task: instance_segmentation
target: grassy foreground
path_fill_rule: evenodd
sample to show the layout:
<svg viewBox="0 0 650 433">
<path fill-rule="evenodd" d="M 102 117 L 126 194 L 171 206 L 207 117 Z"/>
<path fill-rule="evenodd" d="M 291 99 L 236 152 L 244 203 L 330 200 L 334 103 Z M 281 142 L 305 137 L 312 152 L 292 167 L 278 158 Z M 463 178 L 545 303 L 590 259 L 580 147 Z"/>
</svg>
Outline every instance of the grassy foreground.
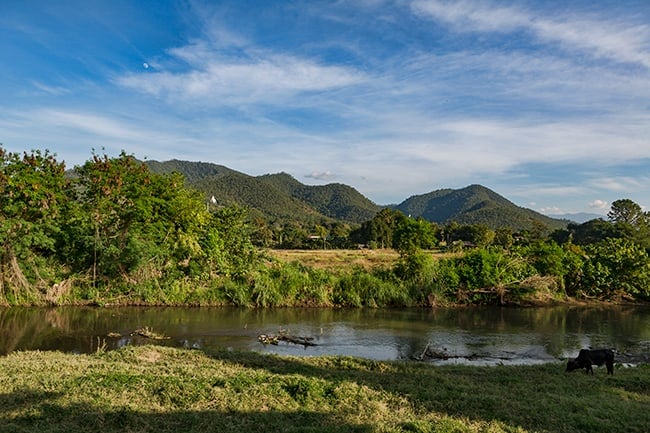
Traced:
<svg viewBox="0 0 650 433">
<path fill-rule="evenodd" d="M 202 432 L 492 432 L 646 432 L 650 422 L 650 367 L 618 368 L 613 378 L 598 368 L 594 377 L 580 373 L 565 374 L 560 363 L 523 367 L 497 367 L 437 366 L 411 362 L 379 362 L 346 357 L 293 358 L 249 353 L 218 352 L 211 353 L 145 345 L 89 355 L 77 355 L 54 352 L 16 352 L 0 359 L 0 432 Z"/>
</svg>

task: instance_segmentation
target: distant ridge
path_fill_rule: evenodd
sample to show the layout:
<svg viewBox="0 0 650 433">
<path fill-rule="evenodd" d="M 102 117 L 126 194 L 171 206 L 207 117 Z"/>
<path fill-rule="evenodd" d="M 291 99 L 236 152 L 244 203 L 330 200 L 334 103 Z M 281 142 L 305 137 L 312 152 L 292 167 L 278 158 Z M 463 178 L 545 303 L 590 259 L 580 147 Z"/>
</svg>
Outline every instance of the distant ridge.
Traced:
<svg viewBox="0 0 650 433">
<path fill-rule="evenodd" d="M 212 163 L 172 160 L 163 162 L 145 161 L 152 171 L 159 173 L 179 172 L 184 175 L 188 184 L 203 192 L 208 200 L 213 195 L 219 205 L 237 204 L 272 220 L 306 222 L 340 221 L 350 223 L 360 223 L 370 220 L 384 207 L 391 207 L 413 217 L 419 217 L 443 225 L 451 221 L 461 224 L 484 224 L 492 228 L 505 226 L 518 230 L 532 228 L 532 221 L 538 221 L 552 229 L 566 227 L 568 220 L 555 219 L 516 205 L 495 192 L 481 185 L 471 185 L 461 189 L 439 189 L 426 194 L 414 195 L 397 205 L 379 206 L 350 186 L 338 183 L 313 186 L 303 184 L 287 173 L 266 174 L 261 176 L 252 176 Z"/>
<path fill-rule="evenodd" d="M 201 162 L 194 162 L 184 161 L 173 159 L 165 162 L 151 161 L 145 161 L 145 163 L 152 172 L 165 174 L 170 173 L 175 171 L 183 174 L 187 182 L 192 183 L 199 181 L 207 177 L 224 176 L 231 174 L 243 174 L 224 166 L 211 163 Z"/>
<path fill-rule="evenodd" d="M 471 185 L 461 189 L 441 189 L 426 194 L 412 196 L 397 206 L 395 208 L 412 217 L 420 217 L 442 225 L 454 220 L 460 224 L 484 224 L 494 229 L 505 226 L 520 230 L 531 228 L 532 221 L 537 221 L 546 225 L 550 228 L 558 228 L 566 226 L 567 222 L 551 218 L 535 211 L 516 205 L 497 193 L 481 185 Z"/>
<path fill-rule="evenodd" d="M 320 213 L 331 218 L 352 222 L 363 222 L 373 218 L 381 208 L 350 186 L 338 183 L 334 183 L 320 186 L 312 186 L 304 185 L 288 174 L 282 173 L 278 174 L 270 174 L 259 177 L 262 181 L 273 184 L 293 197 L 306 203 Z"/>
<path fill-rule="evenodd" d="M 581 224 L 594 219 L 600 219 L 598 218 L 606 219 L 606 216 L 598 214 L 581 212 L 579 213 L 555 214 L 548 214 L 549 217 L 557 219 L 562 219 L 567 220 Z"/>
</svg>

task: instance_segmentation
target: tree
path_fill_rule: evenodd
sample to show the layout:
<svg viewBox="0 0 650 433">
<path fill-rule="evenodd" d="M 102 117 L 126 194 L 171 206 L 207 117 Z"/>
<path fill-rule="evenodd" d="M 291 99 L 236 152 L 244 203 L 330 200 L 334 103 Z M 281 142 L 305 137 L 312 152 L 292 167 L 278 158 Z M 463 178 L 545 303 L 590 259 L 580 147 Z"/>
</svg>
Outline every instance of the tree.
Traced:
<svg viewBox="0 0 650 433">
<path fill-rule="evenodd" d="M 642 211 L 641 206 L 629 199 L 621 199 L 613 202 L 608 217 L 620 234 L 621 237 L 632 239 L 639 244 L 650 250 L 650 213 Z"/>
<path fill-rule="evenodd" d="M 4 287 L 11 286 L 14 290 L 14 297 L 20 296 L 19 289 L 28 290 L 32 283 L 25 276 L 26 267 L 31 268 L 31 273 L 38 281 L 40 277 L 35 261 L 40 257 L 53 255 L 55 247 L 63 207 L 67 199 L 70 188 L 68 180 L 65 176 L 65 164 L 57 162 L 54 155 L 48 152 L 34 151 L 21 154 L 7 152 L 0 146 L 0 298 L 4 293 Z"/>
<path fill-rule="evenodd" d="M 201 242 L 208 255 L 210 267 L 216 273 L 229 277 L 240 279 L 246 276 L 256 262 L 257 256 L 255 247 L 252 242 L 253 228 L 248 220 L 248 212 L 237 205 L 221 208 L 214 213 L 210 222 L 210 228 Z"/>
<path fill-rule="evenodd" d="M 493 244 L 501 247 L 507 250 L 507 249 L 511 248 L 514 243 L 514 237 L 511 228 L 507 227 L 500 227 L 495 230 L 495 234 Z"/>
<path fill-rule="evenodd" d="M 637 227 L 640 225 L 646 224 L 647 215 L 643 211 L 640 205 L 629 199 L 621 199 L 613 202 L 610 210 L 607 215 L 609 220 L 614 223 L 622 223 Z"/>
<path fill-rule="evenodd" d="M 447 243 L 452 243 L 455 241 L 460 241 L 477 246 L 484 247 L 489 245 L 494 241 L 495 235 L 495 231 L 491 230 L 486 224 L 472 224 L 460 225 L 453 221 L 448 223 L 444 230 Z"/>
<path fill-rule="evenodd" d="M 350 234 L 350 238 L 355 242 L 362 244 L 375 245 L 381 248 L 393 248 L 393 244 L 394 232 L 407 217 L 402 212 L 388 208 L 384 208 L 371 220 L 364 222 L 361 227 Z"/>
<path fill-rule="evenodd" d="M 74 224 L 74 238 L 71 247 L 78 269 L 91 268 L 94 283 L 100 278 L 108 279 L 119 277 L 128 278 L 132 273 L 146 264 L 160 269 L 185 265 L 204 256 L 200 239 L 209 220 L 209 214 L 199 193 L 185 188 L 182 176 L 178 174 L 165 176 L 151 173 L 145 165 L 123 152 L 116 158 L 94 155 L 92 159 L 76 169 L 81 212 Z"/>
<path fill-rule="evenodd" d="M 602 298 L 627 297 L 642 299 L 650 299 L 650 259 L 645 249 L 629 239 L 614 239 L 610 238 L 596 244 L 589 245 L 586 249 L 588 259 L 584 267 L 584 274 L 582 284 L 582 289 L 585 294 Z"/>
<path fill-rule="evenodd" d="M 416 249 L 430 249 L 436 247 L 438 243 L 437 238 L 437 226 L 433 223 L 421 218 L 414 219 L 410 218 L 406 218 L 395 228 L 393 246 L 399 251 L 410 251 Z"/>
<path fill-rule="evenodd" d="M 567 228 L 569 232 L 567 239 L 571 239 L 575 244 L 582 245 L 586 245 L 599 242 L 605 239 L 619 237 L 619 235 L 611 222 L 598 218 L 599 219 L 594 219 L 581 224 L 570 223 Z"/>
</svg>

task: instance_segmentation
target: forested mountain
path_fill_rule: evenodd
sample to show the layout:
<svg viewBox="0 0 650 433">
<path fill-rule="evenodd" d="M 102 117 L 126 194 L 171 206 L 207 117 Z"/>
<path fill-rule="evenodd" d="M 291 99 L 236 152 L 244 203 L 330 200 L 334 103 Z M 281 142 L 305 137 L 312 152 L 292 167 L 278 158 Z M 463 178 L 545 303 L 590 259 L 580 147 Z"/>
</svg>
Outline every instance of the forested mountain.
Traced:
<svg viewBox="0 0 650 433">
<path fill-rule="evenodd" d="M 270 174 L 254 177 L 217 164 L 174 160 L 165 162 L 151 161 L 145 162 L 155 173 L 169 173 L 175 171 L 183 174 L 190 185 L 205 193 L 207 199 L 215 198 L 217 205 L 239 204 L 273 220 L 312 222 L 338 220 L 347 222 L 360 223 L 372 218 L 381 208 L 350 186 L 339 184 L 332 184 L 320 186 L 311 186 L 305 185 L 286 173 Z"/>
<path fill-rule="evenodd" d="M 224 166 L 211 163 L 183 161 L 177 159 L 162 162 L 154 161 L 145 161 L 145 163 L 152 172 L 160 174 L 170 173 L 175 171 L 181 173 L 190 184 L 200 181 L 208 177 L 219 177 L 231 174 L 243 174 Z"/>
<path fill-rule="evenodd" d="M 530 229 L 532 221 L 537 221 L 551 228 L 559 228 L 567 226 L 567 221 L 551 218 L 529 209 L 517 206 L 502 196 L 487 188 L 480 185 L 471 185 L 461 189 L 442 189 L 421 195 L 414 195 L 394 208 L 412 217 L 420 217 L 441 224 L 456 220 L 459 224 L 484 224 L 493 229 L 505 226 L 515 229 Z"/>
<path fill-rule="evenodd" d="M 196 188 L 205 193 L 207 198 L 214 197 L 217 205 L 227 206 L 233 204 L 249 208 L 260 213 L 271 220 L 299 221 L 304 222 L 316 222 L 327 218 L 302 201 L 293 197 L 274 185 L 259 178 L 239 173 L 233 173 L 221 176 L 210 176 L 190 183 Z"/>
<path fill-rule="evenodd" d="M 338 183 L 319 186 L 312 186 L 304 185 L 288 174 L 283 173 L 260 176 L 260 179 L 278 187 L 293 197 L 304 202 L 322 214 L 335 219 L 351 222 L 363 222 L 372 218 L 381 208 L 350 186 Z"/>
<path fill-rule="evenodd" d="M 274 220 L 312 222 L 336 220 L 352 223 L 361 223 L 369 220 L 384 207 L 374 203 L 352 187 L 338 183 L 316 186 L 305 185 L 286 173 L 268 174 L 260 176 L 250 176 L 216 164 L 173 160 L 168 162 L 146 161 L 151 170 L 160 173 L 179 172 L 184 175 L 189 184 L 206 194 L 206 200 L 214 196 L 218 205 L 239 204 Z M 532 221 L 540 222 L 550 228 L 558 228 L 567 226 L 567 221 L 548 217 L 529 209 L 518 206 L 491 190 L 480 185 L 471 185 L 461 189 L 441 189 L 425 194 L 412 196 L 400 204 L 391 207 L 413 217 L 419 217 L 441 224 L 453 221 L 463 224 L 484 224 L 492 228 L 506 226 L 516 229 L 530 229 Z"/>
</svg>

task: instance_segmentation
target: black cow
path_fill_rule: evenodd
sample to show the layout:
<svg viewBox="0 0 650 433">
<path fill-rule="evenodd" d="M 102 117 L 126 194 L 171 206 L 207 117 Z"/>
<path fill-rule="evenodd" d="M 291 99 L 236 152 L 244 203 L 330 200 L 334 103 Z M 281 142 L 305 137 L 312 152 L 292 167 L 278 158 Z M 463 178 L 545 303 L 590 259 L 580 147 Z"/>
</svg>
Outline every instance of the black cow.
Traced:
<svg viewBox="0 0 650 433">
<path fill-rule="evenodd" d="M 581 349 L 577 358 L 568 361 L 567 365 L 566 372 L 570 372 L 578 369 L 585 368 L 587 374 L 591 372 L 592 375 L 594 375 L 592 365 L 602 366 L 604 364 L 606 365 L 608 374 L 614 374 L 614 352 L 609 349 Z"/>
</svg>

